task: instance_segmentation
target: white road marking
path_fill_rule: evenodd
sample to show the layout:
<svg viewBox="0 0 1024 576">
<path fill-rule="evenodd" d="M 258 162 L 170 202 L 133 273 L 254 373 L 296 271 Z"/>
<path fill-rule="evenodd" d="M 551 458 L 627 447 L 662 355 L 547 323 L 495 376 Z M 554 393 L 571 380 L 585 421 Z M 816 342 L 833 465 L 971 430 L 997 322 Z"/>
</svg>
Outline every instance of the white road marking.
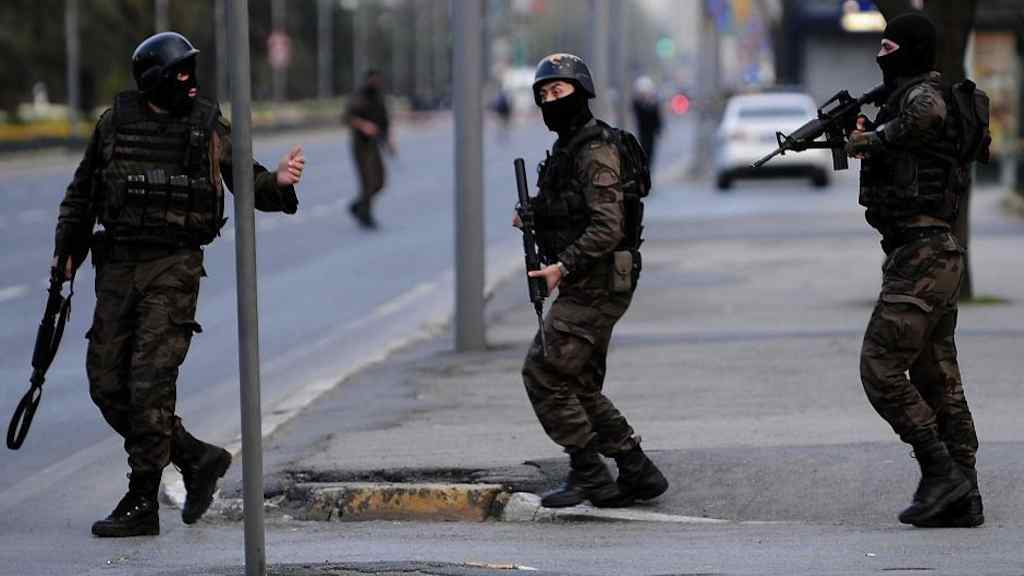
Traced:
<svg viewBox="0 0 1024 576">
<path fill-rule="evenodd" d="M 20 298 L 29 293 L 30 289 L 28 285 L 17 285 L 4 288 L 0 288 L 0 303 Z"/>
</svg>

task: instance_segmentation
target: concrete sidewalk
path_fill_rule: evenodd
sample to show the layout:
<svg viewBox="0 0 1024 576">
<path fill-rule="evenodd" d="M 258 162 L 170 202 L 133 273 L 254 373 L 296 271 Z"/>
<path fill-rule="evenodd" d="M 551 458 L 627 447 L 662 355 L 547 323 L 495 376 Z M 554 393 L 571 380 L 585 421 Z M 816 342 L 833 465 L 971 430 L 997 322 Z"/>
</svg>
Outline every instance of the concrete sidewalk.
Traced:
<svg viewBox="0 0 1024 576">
<path fill-rule="evenodd" d="M 448 334 L 409 348 L 346 380 L 265 442 L 266 491 L 271 512 L 307 519 L 452 518 L 449 512 L 429 512 L 437 497 L 398 506 L 394 490 L 426 494 L 424 485 L 487 485 L 501 488 L 486 498 L 461 497 L 476 519 L 567 520 L 600 518 L 674 522 L 788 522 L 896 526 L 895 513 L 906 504 L 917 477 L 909 452 L 867 403 L 859 381 L 858 358 L 861 337 L 879 287 L 882 252 L 851 196 L 844 209 L 805 215 L 786 213 L 697 220 L 677 217 L 685 190 L 664 189 L 649 202 L 648 240 L 644 246 L 644 270 L 634 304 L 615 331 L 605 391 L 630 420 L 647 450 L 673 483 L 669 492 L 657 501 L 635 507 L 628 516 L 580 507 L 559 515 L 537 513 L 536 504 L 515 492 L 536 493 L 560 482 L 568 460 L 540 429 L 524 392 L 518 370 L 536 326 L 521 277 L 505 282 L 488 302 L 488 351 L 456 355 Z M 1024 273 L 1018 249 L 1024 225 L 1001 212 L 999 191 L 980 190 L 973 205 L 972 265 L 977 292 L 997 303 L 962 307 L 958 340 L 965 383 L 982 442 L 979 463 L 989 525 L 1020 525 L 1024 516 L 1024 496 L 1013 488 L 1022 474 L 1019 375 L 1020 342 L 1024 341 Z M 220 509 L 237 518 L 241 466 L 236 463 L 226 479 Z M 383 509 L 353 499 L 352 485 L 376 487 Z M 513 515 L 504 514 L 509 500 L 520 506 Z"/>
</svg>

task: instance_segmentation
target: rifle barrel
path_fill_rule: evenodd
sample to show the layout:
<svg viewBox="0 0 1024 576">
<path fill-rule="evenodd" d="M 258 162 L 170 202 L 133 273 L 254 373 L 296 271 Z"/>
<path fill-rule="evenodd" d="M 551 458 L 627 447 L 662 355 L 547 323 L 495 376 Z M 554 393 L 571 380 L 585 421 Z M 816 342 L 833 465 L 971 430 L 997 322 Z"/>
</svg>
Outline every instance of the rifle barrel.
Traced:
<svg viewBox="0 0 1024 576">
<path fill-rule="evenodd" d="M 776 150 L 762 158 L 753 164 L 752 167 L 756 169 L 760 167 L 768 162 L 775 157 L 782 153 L 783 149 L 778 147 Z"/>
</svg>

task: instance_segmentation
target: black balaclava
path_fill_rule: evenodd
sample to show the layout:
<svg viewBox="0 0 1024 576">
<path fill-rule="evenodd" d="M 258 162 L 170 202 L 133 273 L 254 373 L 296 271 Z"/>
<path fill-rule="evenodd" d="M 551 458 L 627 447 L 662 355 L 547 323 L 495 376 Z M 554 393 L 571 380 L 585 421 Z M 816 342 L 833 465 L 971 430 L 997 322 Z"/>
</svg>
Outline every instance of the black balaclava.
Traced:
<svg viewBox="0 0 1024 576">
<path fill-rule="evenodd" d="M 169 69 L 162 77 L 157 86 L 146 95 L 157 107 L 175 114 L 184 114 L 190 112 L 194 103 L 194 98 L 189 96 L 190 89 L 198 88 L 196 76 L 196 62 L 194 56 L 186 59 Z M 178 80 L 177 75 L 181 72 L 186 72 L 190 77 L 184 82 Z"/>
<path fill-rule="evenodd" d="M 542 102 L 540 106 L 545 124 L 552 131 L 558 133 L 560 137 L 574 129 L 584 124 L 592 118 L 588 103 L 588 97 L 582 89 L 577 87 L 571 94 L 549 102 Z"/>
<path fill-rule="evenodd" d="M 877 62 L 882 71 L 885 84 L 890 87 L 895 87 L 898 78 L 912 77 L 932 71 L 934 67 L 937 38 L 936 28 L 928 17 L 918 12 L 911 12 L 894 18 L 888 24 L 882 37 L 899 44 L 899 49 L 889 54 L 877 57 Z"/>
</svg>

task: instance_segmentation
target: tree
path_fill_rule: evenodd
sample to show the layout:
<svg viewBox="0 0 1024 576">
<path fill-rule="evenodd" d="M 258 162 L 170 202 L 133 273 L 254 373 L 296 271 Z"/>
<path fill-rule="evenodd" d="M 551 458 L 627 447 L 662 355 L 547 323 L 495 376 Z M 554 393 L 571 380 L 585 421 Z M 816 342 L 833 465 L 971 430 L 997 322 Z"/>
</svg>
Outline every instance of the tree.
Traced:
<svg viewBox="0 0 1024 576">
<path fill-rule="evenodd" d="M 939 35 L 936 58 L 937 65 L 946 82 L 953 83 L 963 80 L 966 76 L 964 61 L 969 37 L 974 25 L 977 4 L 977 0 L 958 0 L 954 2 L 947 0 L 924 0 L 924 11 L 936 25 Z M 966 248 L 969 240 L 969 210 L 972 186 L 968 185 L 961 197 L 960 208 L 957 220 L 954 224 L 954 232 L 961 244 Z M 888 21 L 901 14 L 915 10 L 907 0 L 876 0 L 876 5 Z M 964 258 L 965 269 L 960 296 L 961 300 L 972 300 L 974 295 L 969 253 Z"/>
</svg>

